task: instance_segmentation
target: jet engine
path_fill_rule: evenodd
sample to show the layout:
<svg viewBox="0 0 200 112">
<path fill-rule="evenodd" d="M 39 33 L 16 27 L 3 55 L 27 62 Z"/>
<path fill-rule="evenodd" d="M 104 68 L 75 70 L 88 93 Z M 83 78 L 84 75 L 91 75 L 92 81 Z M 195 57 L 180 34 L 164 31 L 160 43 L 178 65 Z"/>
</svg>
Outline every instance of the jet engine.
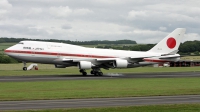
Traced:
<svg viewBox="0 0 200 112">
<path fill-rule="evenodd" d="M 80 61 L 78 65 L 79 69 L 91 69 L 93 65 L 91 62 L 85 61 Z"/>
<path fill-rule="evenodd" d="M 128 66 L 128 61 L 126 60 L 118 59 L 114 61 L 113 66 L 116 68 L 127 68 Z"/>
</svg>

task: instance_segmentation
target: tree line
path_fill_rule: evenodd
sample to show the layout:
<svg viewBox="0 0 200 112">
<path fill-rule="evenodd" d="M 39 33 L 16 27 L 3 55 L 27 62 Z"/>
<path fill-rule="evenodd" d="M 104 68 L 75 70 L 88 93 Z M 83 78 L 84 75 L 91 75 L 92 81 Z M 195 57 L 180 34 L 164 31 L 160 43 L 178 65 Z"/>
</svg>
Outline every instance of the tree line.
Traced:
<svg viewBox="0 0 200 112">
<path fill-rule="evenodd" d="M 200 41 L 199 40 L 195 40 L 193 41 L 187 41 L 183 43 L 181 43 L 179 50 L 180 54 L 189 54 L 194 53 L 195 55 L 199 55 L 200 49 Z"/>
<path fill-rule="evenodd" d="M 13 38 L 1 37 L 0 39 L 0 43 L 17 43 L 24 40 L 39 41 L 43 41 L 54 42 L 65 43 L 77 45 L 90 45 L 105 44 L 137 44 L 136 41 L 132 40 L 118 40 L 114 41 L 106 40 L 100 40 L 84 41 L 75 41 L 65 40 L 49 39 L 36 39 L 20 38 Z"/>
<path fill-rule="evenodd" d="M 97 48 L 112 49 L 121 50 L 137 51 L 146 51 L 152 48 L 155 44 L 146 44 L 142 45 L 138 44 L 136 45 L 127 45 L 119 46 L 111 45 L 107 45 L 101 46 L 103 45 L 99 45 L 95 48 Z"/>
<path fill-rule="evenodd" d="M 192 55 L 190 54 L 196 55 L 200 55 L 199 52 L 200 54 L 200 41 L 196 40 L 194 41 L 187 41 L 183 43 L 180 44 L 179 51 L 178 53 L 182 55 Z M 155 46 L 155 44 L 136 44 L 138 45 L 130 46 L 125 45 L 123 46 L 115 46 L 109 45 L 101 46 L 97 46 L 97 48 L 113 49 L 125 50 L 138 51 L 147 51 L 151 49 L 151 48 Z"/>
<path fill-rule="evenodd" d="M 18 63 L 21 62 L 15 59 L 5 55 L 1 53 L 0 54 L 0 63 Z"/>
</svg>

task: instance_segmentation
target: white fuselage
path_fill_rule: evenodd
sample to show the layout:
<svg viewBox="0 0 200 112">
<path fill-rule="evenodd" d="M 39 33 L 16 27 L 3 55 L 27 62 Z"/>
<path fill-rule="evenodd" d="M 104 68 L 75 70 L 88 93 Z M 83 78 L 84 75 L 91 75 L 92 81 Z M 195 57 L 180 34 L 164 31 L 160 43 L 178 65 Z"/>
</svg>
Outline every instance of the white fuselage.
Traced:
<svg viewBox="0 0 200 112">
<path fill-rule="evenodd" d="M 73 66 L 75 64 L 67 63 L 59 60 L 81 60 L 90 61 L 94 63 L 96 59 L 101 59 L 118 58 L 123 59 L 127 57 L 135 58 L 140 57 L 152 57 L 144 59 L 143 65 L 144 64 L 152 64 L 162 62 L 173 61 L 178 59 L 176 58 L 171 59 L 173 60 L 166 60 L 158 59 L 162 56 L 160 55 L 162 54 L 158 53 L 147 52 L 131 51 L 118 50 L 108 49 L 88 48 L 75 45 L 73 45 L 61 43 L 33 41 L 21 41 L 21 42 L 5 50 L 5 53 L 12 57 L 22 61 L 29 62 L 43 63 L 50 64 L 69 64 L 69 66 Z M 175 56 L 179 56 L 177 53 L 176 55 L 172 55 Z"/>
</svg>

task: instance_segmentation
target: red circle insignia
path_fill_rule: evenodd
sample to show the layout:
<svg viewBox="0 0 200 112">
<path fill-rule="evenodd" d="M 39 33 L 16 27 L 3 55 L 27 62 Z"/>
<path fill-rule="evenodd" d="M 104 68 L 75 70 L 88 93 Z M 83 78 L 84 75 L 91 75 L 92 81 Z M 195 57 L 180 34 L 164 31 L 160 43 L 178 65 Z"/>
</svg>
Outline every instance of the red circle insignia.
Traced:
<svg viewBox="0 0 200 112">
<path fill-rule="evenodd" d="M 176 45 L 176 41 L 173 37 L 169 37 L 171 38 L 168 38 L 167 42 L 167 46 L 171 49 L 173 49 Z"/>
</svg>

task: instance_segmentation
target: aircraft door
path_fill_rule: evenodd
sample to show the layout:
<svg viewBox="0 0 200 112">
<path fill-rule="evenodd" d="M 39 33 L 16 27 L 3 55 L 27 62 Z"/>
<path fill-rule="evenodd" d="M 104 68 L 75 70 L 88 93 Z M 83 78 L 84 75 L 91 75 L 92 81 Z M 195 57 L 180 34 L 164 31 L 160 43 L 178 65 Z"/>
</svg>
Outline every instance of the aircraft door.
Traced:
<svg viewBox="0 0 200 112">
<path fill-rule="evenodd" d="M 47 44 L 47 48 L 50 49 L 51 49 L 51 45 L 49 44 Z"/>
<path fill-rule="evenodd" d="M 62 53 L 59 51 L 57 51 L 57 58 L 62 58 Z"/>
<path fill-rule="evenodd" d="M 36 50 L 32 49 L 31 54 L 31 56 L 35 56 L 35 51 Z"/>
<path fill-rule="evenodd" d="M 57 57 L 59 58 L 61 56 L 60 52 L 57 52 Z"/>
</svg>

